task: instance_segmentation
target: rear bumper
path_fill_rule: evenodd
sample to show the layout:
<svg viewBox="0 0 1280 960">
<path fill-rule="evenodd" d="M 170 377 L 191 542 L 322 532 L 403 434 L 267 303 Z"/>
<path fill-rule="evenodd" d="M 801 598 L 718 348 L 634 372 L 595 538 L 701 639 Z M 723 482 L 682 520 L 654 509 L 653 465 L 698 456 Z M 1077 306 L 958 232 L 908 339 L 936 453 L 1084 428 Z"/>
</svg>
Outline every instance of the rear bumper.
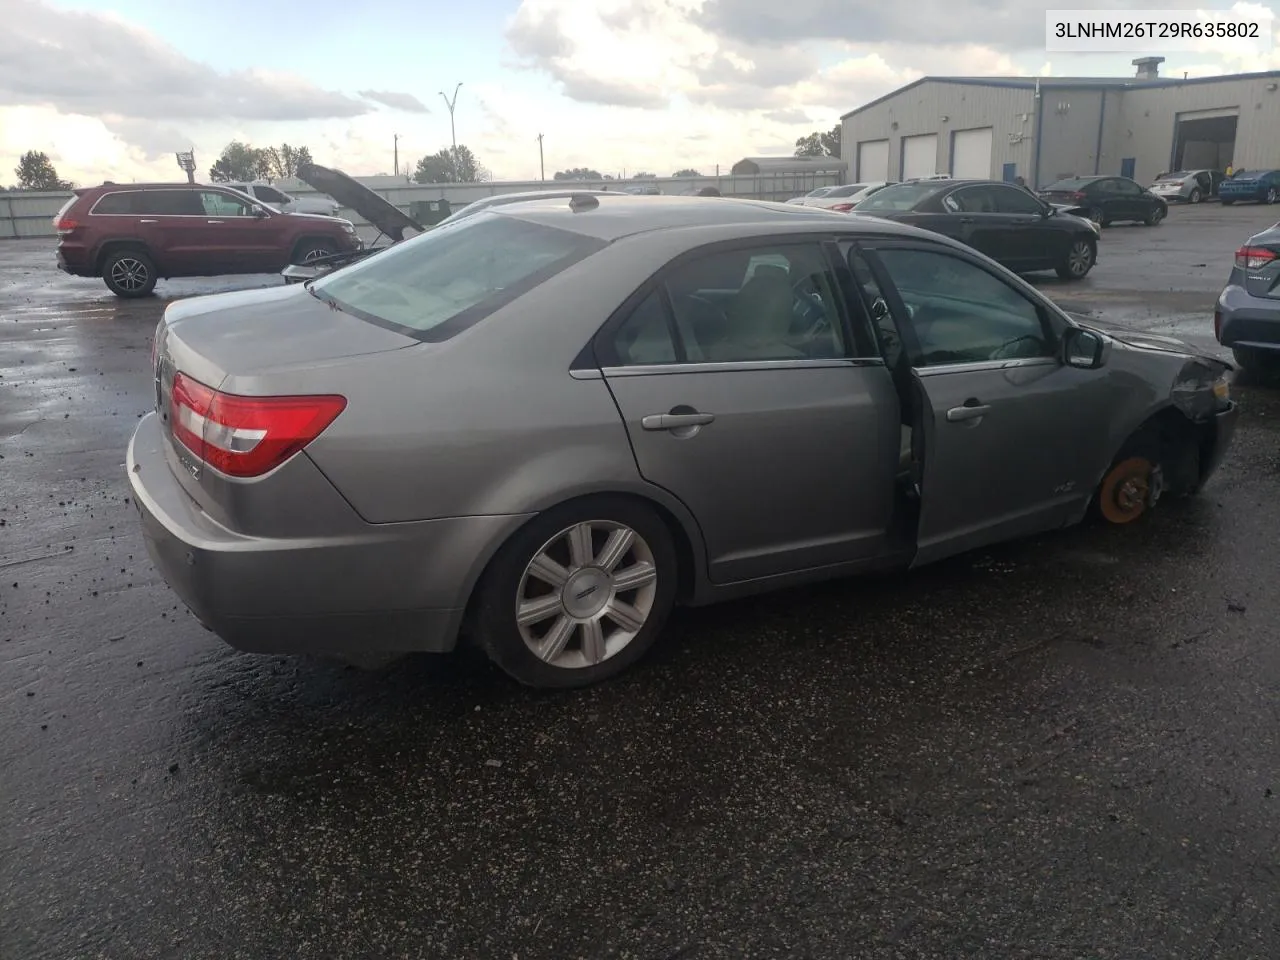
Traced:
<svg viewBox="0 0 1280 960">
<path fill-rule="evenodd" d="M 1217 333 L 1218 342 L 1225 347 L 1238 347 L 1250 349 L 1280 351 L 1280 299 L 1271 299 L 1254 296 L 1241 286 L 1230 284 L 1220 294 L 1216 308 L 1220 323 Z"/>
<path fill-rule="evenodd" d="M 96 276 L 96 272 L 92 268 L 92 262 L 87 250 L 81 247 L 74 247 L 61 243 L 56 251 L 56 265 L 58 270 L 73 276 Z"/>
<path fill-rule="evenodd" d="M 202 624 L 234 648 L 253 653 L 302 653 L 353 657 L 378 653 L 452 650 L 456 644 L 469 592 L 486 558 L 525 517 L 472 517 L 399 524 L 366 525 L 366 534 L 308 538 L 273 539 L 243 536 L 216 523 L 182 488 L 164 456 L 164 437 L 157 416 L 151 413 L 140 422 L 128 447 L 126 466 L 149 555 L 164 579 Z"/>
</svg>

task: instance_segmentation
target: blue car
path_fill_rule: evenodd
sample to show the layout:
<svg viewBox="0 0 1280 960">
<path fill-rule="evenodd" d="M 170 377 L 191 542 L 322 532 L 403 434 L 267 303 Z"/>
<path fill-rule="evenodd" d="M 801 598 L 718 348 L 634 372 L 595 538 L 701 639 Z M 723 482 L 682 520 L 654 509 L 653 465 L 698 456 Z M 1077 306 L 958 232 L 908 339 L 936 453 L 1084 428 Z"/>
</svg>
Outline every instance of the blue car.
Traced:
<svg viewBox="0 0 1280 960">
<path fill-rule="evenodd" d="M 1280 170 L 1248 170 L 1236 172 L 1231 178 L 1223 180 L 1219 187 L 1219 198 L 1224 205 L 1229 205 L 1237 201 L 1250 201 L 1272 204 L 1280 200 Z"/>
<path fill-rule="evenodd" d="M 1238 365 L 1247 370 L 1261 372 L 1280 368 L 1280 223 L 1250 238 L 1236 253 L 1233 268 L 1215 308 L 1215 336 L 1219 343 L 1231 349 Z"/>
</svg>

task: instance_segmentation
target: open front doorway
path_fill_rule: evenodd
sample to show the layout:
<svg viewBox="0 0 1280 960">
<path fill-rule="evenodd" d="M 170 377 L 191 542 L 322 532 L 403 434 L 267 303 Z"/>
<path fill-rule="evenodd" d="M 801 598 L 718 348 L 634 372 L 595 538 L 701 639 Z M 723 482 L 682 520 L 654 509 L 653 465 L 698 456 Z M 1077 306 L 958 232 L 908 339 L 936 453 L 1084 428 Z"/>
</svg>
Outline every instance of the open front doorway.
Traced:
<svg viewBox="0 0 1280 960">
<path fill-rule="evenodd" d="M 1238 109 L 1221 110 L 1179 114 L 1175 123 L 1175 131 L 1172 170 L 1195 170 L 1199 169 L 1224 170 L 1232 164 L 1238 121 Z"/>
</svg>

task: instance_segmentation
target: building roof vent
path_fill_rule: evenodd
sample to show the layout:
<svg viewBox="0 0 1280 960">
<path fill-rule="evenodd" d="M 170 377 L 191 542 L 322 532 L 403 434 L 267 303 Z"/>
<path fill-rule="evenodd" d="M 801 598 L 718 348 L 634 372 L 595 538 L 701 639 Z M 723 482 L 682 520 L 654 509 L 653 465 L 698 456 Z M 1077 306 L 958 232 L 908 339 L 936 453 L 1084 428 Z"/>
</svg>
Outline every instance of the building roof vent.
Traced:
<svg viewBox="0 0 1280 960">
<path fill-rule="evenodd" d="M 1153 56 L 1134 59 L 1131 63 L 1137 68 L 1136 75 L 1136 79 L 1145 80 L 1159 79 L 1159 65 L 1165 61 L 1165 57 Z"/>
</svg>

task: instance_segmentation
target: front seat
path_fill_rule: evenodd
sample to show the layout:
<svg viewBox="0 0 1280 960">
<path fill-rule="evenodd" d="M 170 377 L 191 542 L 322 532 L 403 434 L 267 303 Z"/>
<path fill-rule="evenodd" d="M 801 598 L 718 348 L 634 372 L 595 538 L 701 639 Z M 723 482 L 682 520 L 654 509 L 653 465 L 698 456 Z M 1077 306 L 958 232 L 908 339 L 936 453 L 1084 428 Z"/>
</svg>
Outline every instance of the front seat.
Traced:
<svg viewBox="0 0 1280 960">
<path fill-rule="evenodd" d="M 708 359 L 713 362 L 729 362 L 743 360 L 802 359 L 806 355 L 788 344 L 793 316 L 794 296 L 786 268 L 761 266 L 740 290 L 727 311 L 729 323 L 723 337 L 708 348 Z"/>
</svg>

